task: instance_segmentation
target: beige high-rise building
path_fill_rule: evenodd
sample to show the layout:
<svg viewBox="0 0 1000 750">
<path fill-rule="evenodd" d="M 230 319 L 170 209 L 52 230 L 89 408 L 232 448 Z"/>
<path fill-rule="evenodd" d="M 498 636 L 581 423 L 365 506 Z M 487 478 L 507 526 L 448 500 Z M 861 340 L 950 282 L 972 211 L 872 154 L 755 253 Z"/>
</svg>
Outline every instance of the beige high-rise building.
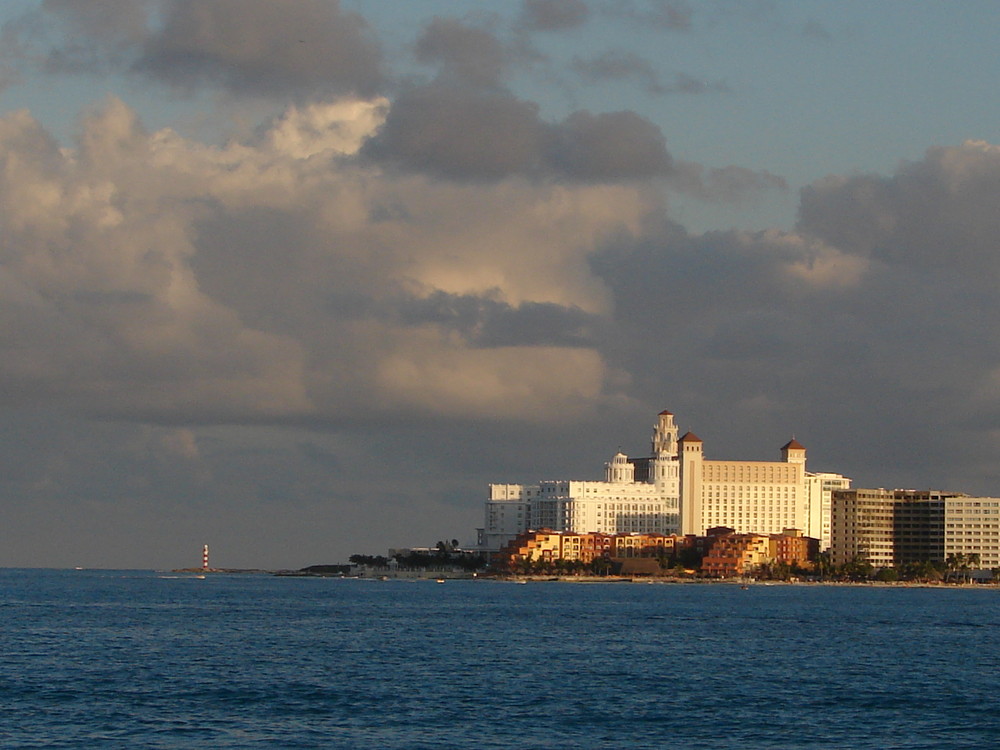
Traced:
<svg viewBox="0 0 1000 750">
<path fill-rule="evenodd" d="M 866 561 L 877 568 L 898 566 L 913 562 L 944 560 L 948 553 L 945 530 L 949 507 L 956 508 L 969 499 L 956 492 L 868 489 L 840 490 L 833 492 L 831 526 L 831 559 L 834 564 L 841 565 L 856 559 Z"/>
<path fill-rule="evenodd" d="M 822 540 L 829 525 L 830 494 L 833 486 L 849 487 L 851 480 L 839 474 L 828 473 L 816 474 L 806 471 L 806 448 L 794 438 L 780 448 L 781 461 L 730 461 L 705 459 L 702 440 L 690 432 L 679 438 L 681 468 L 681 505 L 683 533 L 701 534 L 710 528 L 723 526 L 734 529 L 737 533 L 776 534 L 790 528 L 801 530 L 806 536 Z"/>
<path fill-rule="evenodd" d="M 855 559 L 865 560 L 876 567 L 892 567 L 895 557 L 894 525 L 893 520 L 894 507 L 897 501 L 892 491 L 881 489 L 856 489 L 834 492 L 832 502 L 831 531 L 831 558 L 834 564 L 843 565 Z"/>
<path fill-rule="evenodd" d="M 946 559 L 951 554 L 979 555 L 979 567 L 988 570 L 1000 567 L 1000 498 L 992 497 L 972 497 L 961 495 L 946 498 L 944 509 L 944 540 L 943 553 Z"/>
</svg>

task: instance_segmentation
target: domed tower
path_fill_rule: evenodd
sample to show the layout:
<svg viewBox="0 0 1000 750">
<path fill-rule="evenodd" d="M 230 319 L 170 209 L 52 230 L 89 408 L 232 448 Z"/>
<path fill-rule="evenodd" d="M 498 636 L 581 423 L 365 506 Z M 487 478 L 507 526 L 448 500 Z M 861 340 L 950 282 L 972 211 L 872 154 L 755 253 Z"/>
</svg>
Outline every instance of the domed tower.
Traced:
<svg viewBox="0 0 1000 750">
<path fill-rule="evenodd" d="M 611 461 L 605 464 L 605 481 L 609 483 L 623 484 L 634 482 L 634 465 L 630 462 L 625 454 L 620 451 L 614 455 Z"/>
<path fill-rule="evenodd" d="M 659 413 L 657 422 L 654 427 L 651 443 L 651 457 L 648 463 L 648 476 L 647 481 L 654 484 L 667 496 L 673 498 L 679 497 L 679 471 L 677 434 L 679 430 L 674 422 L 674 415 L 670 412 L 665 410 Z"/>
<path fill-rule="evenodd" d="M 677 456 L 677 441 L 678 429 L 674 422 L 674 415 L 670 412 L 665 410 L 659 413 L 652 437 L 651 444 L 651 456 L 656 457 L 664 453 L 670 456 Z"/>
</svg>

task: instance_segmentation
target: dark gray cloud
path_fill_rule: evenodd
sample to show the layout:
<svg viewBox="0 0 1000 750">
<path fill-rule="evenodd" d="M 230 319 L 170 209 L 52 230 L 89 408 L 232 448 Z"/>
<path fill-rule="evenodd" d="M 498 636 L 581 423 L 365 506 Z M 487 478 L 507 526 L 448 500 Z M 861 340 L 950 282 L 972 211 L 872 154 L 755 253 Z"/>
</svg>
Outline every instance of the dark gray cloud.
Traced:
<svg viewBox="0 0 1000 750">
<path fill-rule="evenodd" d="M 601 318 L 575 307 L 566 307 L 550 303 L 538 303 L 528 302 L 516 307 L 504 302 L 484 296 L 458 295 L 436 292 L 425 298 L 403 298 L 397 304 L 396 311 L 401 321 L 408 325 L 436 324 L 458 332 L 474 346 L 489 347 L 524 346 L 594 346 L 594 328 L 602 324 Z"/>
<path fill-rule="evenodd" d="M 96 0 L 84 3 L 67 0 L 45 0 L 40 9 L 12 23 L 4 30 L 11 38 L 26 46 L 20 55 L 27 59 L 41 57 L 44 69 L 53 73 L 101 73 L 129 71 L 189 92 L 206 85 L 220 88 L 232 94 L 289 99 L 310 99 L 340 95 L 371 96 L 385 88 L 386 76 L 379 45 L 361 15 L 342 10 L 337 0 L 298 0 L 292 4 L 261 0 Z"/>
<path fill-rule="evenodd" d="M 510 61 L 510 53 L 493 34 L 486 30 L 452 19 L 437 18 L 430 22 L 416 43 L 415 52 L 417 60 L 424 63 L 432 63 L 440 66 L 439 80 L 454 81 L 465 85 L 488 87 L 500 85 L 506 68 Z"/>
<path fill-rule="evenodd" d="M 585 24 L 589 16 L 589 8 L 585 0 L 524 0 L 519 23 L 522 28 L 530 31 L 553 32 L 579 27 Z"/>
<path fill-rule="evenodd" d="M 894 176 L 864 175 L 826 178 L 802 190 L 799 217 L 800 229 L 811 233 L 847 252 L 893 265 L 915 265 L 970 274 L 986 274 L 995 278 L 1000 272 L 1000 219 L 996 199 L 1000 192 L 1000 153 L 995 146 L 979 142 L 968 142 L 957 148 L 936 147 L 929 149 L 922 160 L 902 166 Z"/>
<path fill-rule="evenodd" d="M 669 174 L 672 168 L 672 159 L 666 148 L 665 139 L 657 126 L 632 111 L 596 114 L 580 111 L 572 114 L 562 123 L 551 129 L 551 149 L 547 160 L 557 172 L 574 179 L 609 181 L 650 178 Z"/>
<path fill-rule="evenodd" d="M 544 138 L 544 127 L 539 118 L 537 105 L 517 98 L 503 91 L 470 89 L 442 84 L 418 87 L 404 92 L 397 98 L 381 131 L 364 146 L 364 154 L 376 160 L 398 165 L 405 169 L 453 179 L 492 180 L 515 174 L 529 174 L 537 171 Z"/>
<path fill-rule="evenodd" d="M 163 23 L 145 41 L 141 55 L 133 69 L 184 89 L 209 81 L 237 94 L 268 95 L 295 93 L 311 97 L 338 94 L 372 95 L 381 89 L 384 80 L 379 47 L 361 16 L 341 9 L 337 0 L 298 0 L 293 3 L 277 3 L 267 0 L 165 0 L 162 6 Z"/>
<path fill-rule="evenodd" d="M 440 65 L 440 73 L 432 84 L 413 86 L 397 98 L 380 133 L 363 148 L 366 156 L 410 170 L 458 180 L 494 180 L 510 176 L 551 177 L 558 179 L 611 182 L 663 176 L 671 171 L 672 161 L 659 128 L 634 112 L 601 113 L 575 112 L 559 123 L 542 122 L 537 104 L 517 98 L 501 85 L 504 72 L 512 57 L 493 34 L 458 21 L 435 19 L 425 30 L 416 47 L 418 60 Z"/>
<path fill-rule="evenodd" d="M 467 89 L 435 83 L 405 92 L 396 100 L 382 130 L 363 148 L 368 157 L 410 170 L 458 180 L 493 180 L 515 175 L 553 177 L 590 181 L 614 181 L 657 177 L 670 173 L 672 161 L 661 132 L 655 125 L 633 112 L 602 113 L 576 112 L 560 123 L 546 124 L 540 119 L 537 106 L 503 91 Z"/>
</svg>

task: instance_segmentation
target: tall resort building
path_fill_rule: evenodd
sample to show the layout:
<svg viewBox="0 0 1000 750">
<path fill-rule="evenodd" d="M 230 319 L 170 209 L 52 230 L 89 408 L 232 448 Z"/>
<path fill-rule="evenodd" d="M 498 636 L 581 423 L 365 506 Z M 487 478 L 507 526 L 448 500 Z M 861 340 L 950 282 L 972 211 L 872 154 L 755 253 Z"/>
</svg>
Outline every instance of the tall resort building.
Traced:
<svg viewBox="0 0 1000 750">
<path fill-rule="evenodd" d="M 979 555 L 981 568 L 1000 567 L 1000 497 L 971 497 L 961 493 L 878 488 L 835 491 L 833 499 L 831 560 L 835 564 L 843 564 L 859 558 L 877 567 L 894 567 L 920 561 L 945 561 L 951 554 Z"/>
<path fill-rule="evenodd" d="M 829 545 L 831 489 L 849 488 L 851 480 L 833 473 L 814 474 L 806 471 L 806 449 L 794 439 L 782 446 L 780 462 L 706 460 L 702 440 L 689 431 L 679 438 L 673 414 L 663 410 L 654 424 L 650 456 L 631 459 L 620 451 L 605 466 L 605 481 L 553 480 L 530 485 L 514 484 L 489 484 L 484 527 L 479 530 L 479 548 L 494 553 L 521 532 L 545 529 L 578 533 L 650 533 L 703 535 L 708 528 L 726 526 L 740 533 L 776 534 L 793 527 L 808 537 L 820 539 L 822 549 Z"/>
</svg>

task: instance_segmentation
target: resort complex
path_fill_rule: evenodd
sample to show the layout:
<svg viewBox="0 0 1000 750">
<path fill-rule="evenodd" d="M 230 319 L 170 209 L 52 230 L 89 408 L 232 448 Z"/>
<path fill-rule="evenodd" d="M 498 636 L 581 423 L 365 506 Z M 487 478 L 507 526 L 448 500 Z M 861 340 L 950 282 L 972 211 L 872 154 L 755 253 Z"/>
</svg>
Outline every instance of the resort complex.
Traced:
<svg viewBox="0 0 1000 750">
<path fill-rule="evenodd" d="M 765 567 L 784 566 L 809 571 L 819 559 L 823 564 L 843 566 L 855 563 L 878 569 L 902 568 L 907 565 L 962 560 L 986 569 L 1000 568 L 1000 499 L 934 491 L 851 489 L 851 479 L 837 473 L 807 471 L 805 447 L 793 438 L 781 447 L 779 461 L 738 461 L 706 459 L 703 441 L 690 431 L 679 437 L 673 413 L 662 411 L 654 425 L 649 456 L 632 458 L 619 451 L 604 466 L 604 480 L 547 480 L 532 484 L 489 484 L 483 526 L 478 532 L 477 550 L 499 567 L 514 569 L 518 564 L 574 568 L 610 559 L 629 569 L 643 568 L 636 560 L 657 561 L 659 567 L 696 565 L 702 574 L 717 577 L 739 576 Z"/>
<path fill-rule="evenodd" d="M 728 527 L 739 533 L 776 534 L 793 527 L 829 547 L 832 490 L 850 487 L 850 479 L 834 473 L 814 473 L 806 470 L 806 448 L 793 439 L 780 448 L 781 461 L 722 461 L 705 459 L 703 441 L 690 431 L 679 437 L 673 414 L 663 410 L 654 426 L 649 457 L 630 458 L 619 451 L 605 466 L 605 481 L 542 481 L 536 484 L 490 484 L 485 511 L 485 526 L 479 532 L 479 547 L 487 552 L 497 552 L 520 533 L 541 528 L 574 533 L 658 533 L 668 535 L 703 535 L 709 528 Z"/>
</svg>

